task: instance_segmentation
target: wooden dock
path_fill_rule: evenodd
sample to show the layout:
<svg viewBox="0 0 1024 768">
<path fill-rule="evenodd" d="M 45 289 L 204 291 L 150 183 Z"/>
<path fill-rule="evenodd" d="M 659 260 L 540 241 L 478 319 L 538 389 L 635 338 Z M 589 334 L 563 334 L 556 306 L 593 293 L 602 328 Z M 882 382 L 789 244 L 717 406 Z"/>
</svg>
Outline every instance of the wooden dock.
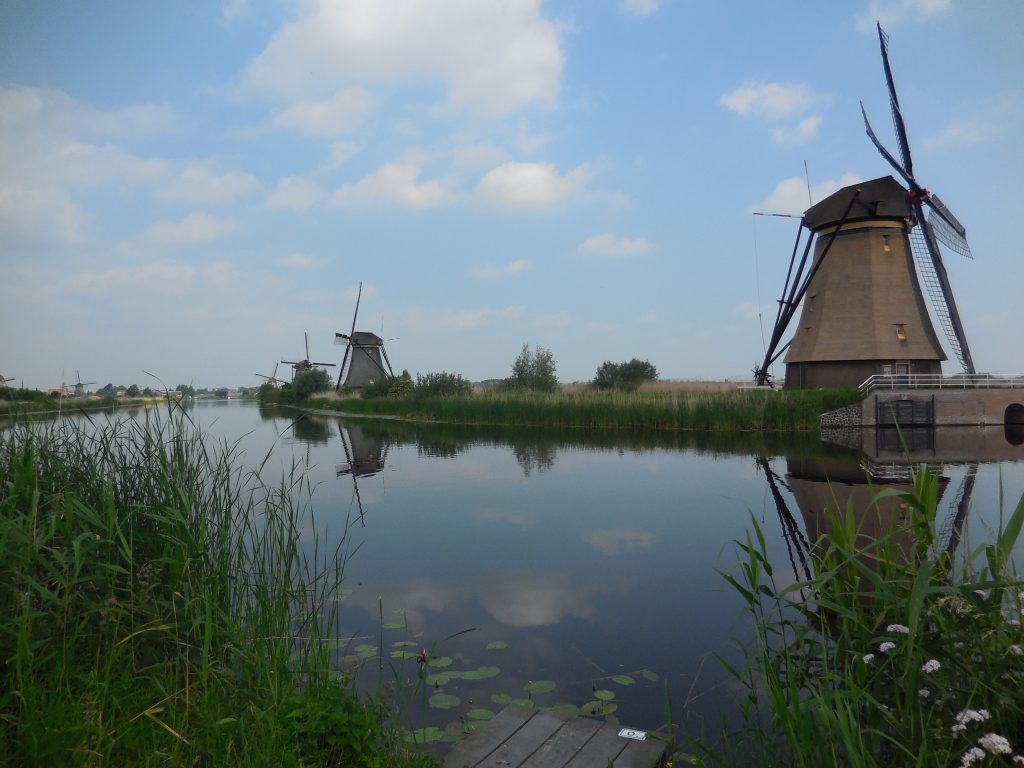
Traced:
<svg viewBox="0 0 1024 768">
<path fill-rule="evenodd" d="M 609 768 L 653 768 L 662 765 L 668 743 L 643 732 L 584 717 L 572 717 L 509 705 L 454 748 L 445 759 L 445 768 Z"/>
</svg>

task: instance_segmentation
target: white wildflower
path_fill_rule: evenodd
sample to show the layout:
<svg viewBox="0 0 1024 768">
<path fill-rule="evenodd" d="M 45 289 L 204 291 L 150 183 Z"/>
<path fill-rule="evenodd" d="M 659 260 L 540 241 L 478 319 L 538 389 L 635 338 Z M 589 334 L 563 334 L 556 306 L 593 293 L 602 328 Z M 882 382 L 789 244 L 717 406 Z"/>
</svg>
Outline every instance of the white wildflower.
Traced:
<svg viewBox="0 0 1024 768">
<path fill-rule="evenodd" d="M 1024 655 L 1024 648 L 1016 644 L 1014 644 L 1009 646 L 1008 650 L 1010 654 L 1016 656 L 1020 656 Z"/>
<path fill-rule="evenodd" d="M 888 653 L 896 648 L 896 643 L 889 641 L 885 641 L 879 644 L 879 650 L 884 653 Z"/>
<path fill-rule="evenodd" d="M 1010 619 L 1006 622 L 1011 626 L 1016 627 L 1020 627 L 1020 621 L 1016 619 Z"/>
<path fill-rule="evenodd" d="M 903 634 L 909 634 L 910 630 L 908 627 L 901 624 L 890 624 L 886 627 L 886 631 L 890 633 Z"/>
<path fill-rule="evenodd" d="M 1012 754 L 1012 749 L 1008 740 L 1004 737 L 994 733 L 988 733 L 978 739 L 978 743 L 991 754 Z"/>
<path fill-rule="evenodd" d="M 1024 765 L 1024 756 L 1018 755 L 1014 755 L 1012 759 L 1012 762 L 1016 764 L 1020 764 Z"/>
<path fill-rule="evenodd" d="M 929 699 L 931 695 L 930 689 L 925 688 L 921 688 L 918 692 L 919 698 L 923 700 Z"/>
<path fill-rule="evenodd" d="M 952 728 L 953 732 L 960 732 L 966 730 L 967 724 L 971 722 L 981 722 L 990 719 L 990 713 L 984 709 L 978 710 L 966 709 L 957 714 L 955 718 L 956 723 Z"/>
<path fill-rule="evenodd" d="M 939 661 L 935 659 L 930 659 L 923 664 L 920 670 L 925 673 L 930 674 L 935 672 L 941 668 L 941 665 Z"/>
<path fill-rule="evenodd" d="M 983 600 L 988 598 L 989 594 L 989 590 L 976 589 L 978 590 L 974 590 L 974 594 Z"/>
<path fill-rule="evenodd" d="M 862 660 L 865 664 L 869 664 L 875 659 L 875 654 L 869 653 L 862 656 Z"/>
<path fill-rule="evenodd" d="M 972 765 L 979 760 L 983 760 L 986 756 L 984 751 L 977 747 L 973 747 L 961 756 L 961 766 L 965 768 Z"/>
</svg>

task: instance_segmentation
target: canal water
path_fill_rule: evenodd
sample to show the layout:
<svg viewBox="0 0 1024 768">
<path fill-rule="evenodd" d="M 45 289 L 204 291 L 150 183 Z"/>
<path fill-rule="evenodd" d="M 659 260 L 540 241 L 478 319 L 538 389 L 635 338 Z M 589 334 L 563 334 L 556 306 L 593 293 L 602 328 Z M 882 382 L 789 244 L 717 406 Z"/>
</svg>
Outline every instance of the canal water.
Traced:
<svg viewBox="0 0 1024 768">
<path fill-rule="evenodd" d="M 778 583 L 797 579 L 808 545 L 829 524 L 824 508 L 851 498 L 860 507 L 881 487 L 907 488 L 909 465 L 927 461 L 941 473 L 940 540 L 962 560 L 988 539 L 1024 492 L 1024 445 L 1001 428 L 896 437 L 889 435 L 839 436 L 845 447 L 805 435 L 728 435 L 488 429 L 314 415 L 298 418 L 296 411 L 265 409 L 249 402 L 199 401 L 189 412 L 211 435 L 240 443 L 253 464 L 274 452 L 265 473 L 280 472 L 294 461 L 304 466 L 314 488 L 308 539 L 324 550 L 340 545 L 347 554 L 336 657 L 339 666 L 356 669 L 362 685 L 414 692 L 406 704 L 410 725 L 441 727 L 494 713 L 511 701 L 612 715 L 626 725 L 653 729 L 664 723 L 666 696 L 676 720 L 692 732 L 716 733 L 723 720 L 735 723 L 742 692 L 717 657 L 737 663 L 751 630 L 741 599 L 720 574 L 737 572 L 736 540 L 745 539 L 754 520 L 762 526 Z M 415 656 L 425 649 L 434 661 L 422 673 Z M 900 446 L 911 443 L 909 461 Z"/>
</svg>

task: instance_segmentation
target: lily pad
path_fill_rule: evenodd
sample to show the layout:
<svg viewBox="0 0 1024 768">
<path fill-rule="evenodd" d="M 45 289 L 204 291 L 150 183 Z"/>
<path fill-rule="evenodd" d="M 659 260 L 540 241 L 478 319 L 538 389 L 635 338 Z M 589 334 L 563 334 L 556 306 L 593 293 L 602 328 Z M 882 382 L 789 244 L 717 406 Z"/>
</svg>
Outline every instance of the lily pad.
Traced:
<svg viewBox="0 0 1024 768">
<path fill-rule="evenodd" d="M 650 682 L 657 682 L 659 678 L 658 674 L 650 670 L 644 669 L 646 670 L 641 670 L 639 674 L 646 680 Z"/>
<path fill-rule="evenodd" d="M 441 692 L 430 695 L 429 702 L 430 707 L 437 709 L 450 709 L 461 704 L 461 699 L 453 695 Z"/>
<path fill-rule="evenodd" d="M 478 708 L 469 710 L 466 714 L 467 717 L 473 720 L 477 720 L 481 721 L 485 720 L 489 720 L 494 717 L 495 713 L 488 709 Z"/>
<path fill-rule="evenodd" d="M 611 678 L 614 683 L 621 685 L 632 685 L 636 682 L 634 678 L 628 675 L 616 675 Z"/>
<path fill-rule="evenodd" d="M 594 700 L 586 703 L 581 708 L 582 713 L 589 716 L 609 716 L 617 710 L 617 705 L 610 702 L 598 700 Z"/>
<path fill-rule="evenodd" d="M 551 707 L 543 708 L 543 711 L 548 711 L 569 717 L 576 717 L 580 712 L 579 707 L 570 703 L 564 703 Z"/>
<path fill-rule="evenodd" d="M 532 709 L 536 705 L 531 699 L 527 699 L 517 698 L 518 699 L 513 699 L 510 703 L 517 706 L 528 709 Z"/>
<path fill-rule="evenodd" d="M 556 689 L 556 684 L 554 681 L 546 680 L 537 680 L 535 681 L 531 681 L 524 685 L 524 690 L 533 695 L 538 695 L 548 693 Z"/>
<path fill-rule="evenodd" d="M 494 641 L 487 644 L 486 647 L 489 650 L 503 650 L 508 647 L 508 643 L 504 641 Z"/>
<path fill-rule="evenodd" d="M 459 678 L 467 680 L 477 680 L 486 679 L 498 676 L 501 670 L 495 666 L 482 666 L 474 670 L 470 670 L 460 673 Z"/>
<path fill-rule="evenodd" d="M 450 666 L 452 663 L 452 657 L 442 656 L 429 659 L 428 664 L 430 667 L 437 668 L 442 668 Z"/>
<path fill-rule="evenodd" d="M 445 672 L 434 675 L 429 675 L 426 680 L 427 684 L 431 686 L 443 686 L 448 684 L 452 678 L 452 673 Z"/>
<path fill-rule="evenodd" d="M 615 692 L 608 690 L 601 689 L 603 690 L 595 690 L 593 693 L 594 697 L 602 701 L 612 701 L 615 697 Z"/>
<path fill-rule="evenodd" d="M 393 611 L 388 618 L 382 625 L 384 629 L 400 629 L 406 627 L 406 616 L 404 611 Z"/>
<path fill-rule="evenodd" d="M 393 647 L 416 647 L 417 644 L 415 642 L 403 640 L 404 641 L 397 641 L 393 643 Z"/>
<path fill-rule="evenodd" d="M 404 650 L 400 650 L 391 652 L 391 657 L 394 658 L 406 660 L 412 660 L 417 658 L 419 654 L 416 652 Z"/>
<path fill-rule="evenodd" d="M 365 644 L 362 644 L 355 646 L 354 651 L 356 656 L 362 659 L 372 658 L 377 655 L 378 650 L 377 646 Z"/>
<path fill-rule="evenodd" d="M 508 694 L 500 693 L 498 694 L 492 694 L 490 698 L 492 702 L 500 706 L 506 706 L 512 702 L 512 698 Z"/>
</svg>

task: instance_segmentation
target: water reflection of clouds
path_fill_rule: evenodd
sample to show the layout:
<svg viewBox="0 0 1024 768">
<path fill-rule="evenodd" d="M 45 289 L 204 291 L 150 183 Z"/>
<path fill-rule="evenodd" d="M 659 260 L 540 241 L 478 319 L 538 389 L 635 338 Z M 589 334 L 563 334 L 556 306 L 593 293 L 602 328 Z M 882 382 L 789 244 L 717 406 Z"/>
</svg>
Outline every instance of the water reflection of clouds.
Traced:
<svg viewBox="0 0 1024 768">
<path fill-rule="evenodd" d="M 478 523 L 493 525 L 502 525 L 526 529 L 534 525 L 535 520 L 531 517 L 519 512 L 508 511 L 493 509 L 482 510 L 474 514 L 473 517 Z"/>
<path fill-rule="evenodd" d="M 410 631 L 419 632 L 427 627 L 427 613 L 455 615 L 465 615 L 468 604 L 477 601 L 493 619 L 507 627 L 518 628 L 556 625 L 568 617 L 594 622 L 600 618 L 596 604 L 598 598 L 625 594 L 636 588 L 636 579 L 617 576 L 601 581 L 562 574 L 506 573 L 490 576 L 486 581 L 460 583 L 418 579 L 414 581 L 377 583 L 373 591 L 358 588 L 346 600 L 346 604 L 358 606 L 374 617 L 382 604 L 385 614 L 395 611 L 403 611 Z"/>
<path fill-rule="evenodd" d="M 649 531 L 638 529 L 617 528 L 611 529 L 586 531 L 581 534 L 581 538 L 595 549 L 609 555 L 615 555 L 622 551 L 648 549 L 653 545 L 654 535 Z"/>
</svg>

